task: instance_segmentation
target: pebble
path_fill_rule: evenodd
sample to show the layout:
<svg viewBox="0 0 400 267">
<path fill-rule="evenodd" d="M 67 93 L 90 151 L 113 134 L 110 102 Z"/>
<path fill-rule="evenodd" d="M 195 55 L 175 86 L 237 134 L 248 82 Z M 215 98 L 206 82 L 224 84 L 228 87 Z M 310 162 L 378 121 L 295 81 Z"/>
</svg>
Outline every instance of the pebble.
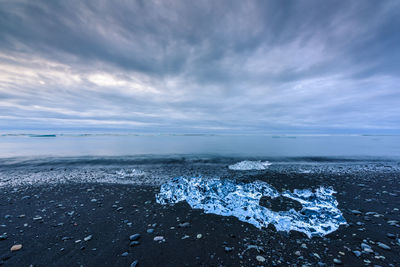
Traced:
<svg viewBox="0 0 400 267">
<path fill-rule="evenodd" d="M 234 248 L 232 247 L 224 247 L 225 252 L 229 252 L 233 251 Z"/>
<path fill-rule="evenodd" d="M 5 233 L 1 235 L 0 236 L 0 240 L 4 240 L 8 238 L 8 237 L 6 233 Z"/>
<path fill-rule="evenodd" d="M 334 257 L 333 262 L 338 265 L 342 265 L 343 264 L 341 260 L 336 258 L 335 259 Z"/>
<path fill-rule="evenodd" d="M 17 245 L 13 245 L 10 250 L 13 251 L 17 251 L 21 249 L 22 248 L 22 244 L 15 244 Z"/>
<path fill-rule="evenodd" d="M 261 262 L 265 262 L 265 258 L 263 256 L 259 255 L 257 256 L 256 257 L 257 261 Z"/>
<path fill-rule="evenodd" d="M 186 228 L 190 226 L 190 223 L 188 222 L 183 222 L 185 223 L 180 223 L 178 226 L 182 228 Z"/>
<path fill-rule="evenodd" d="M 385 250 L 392 250 L 390 249 L 392 248 L 387 245 L 383 243 L 379 242 L 378 243 L 378 247 L 379 247 Z"/>
<path fill-rule="evenodd" d="M 354 255 L 358 257 L 361 256 L 361 252 L 357 250 L 353 251 L 352 251 Z"/>
<path fill-rule="evenodd" d="M 138 260 L 136 260 L 132 262 L 130 266 L 131 267 L 136 267 L 138 264 Z"/>
<path fill-rule="evenodd" d="M 40 216 L 36 216 L 32 219 L 35 221 L 40 220 L 42 220 L 42 217 Z"/>
<path fill-rule="evenodd" d="M 86 237 L 85 236 L 84 241 L 88 241 L 92 239 L 92 235 L 90 235 Z"/>
<path fill-rule="evenodd" d="M 147 233 L 153 233 L 154 231 L 154 229 L 147 229 Z"/>
<path fill-rule="evenodd" d="M 156 238 L 155 236 L 153 240 L 156 241 L 165 241 L 164 237 L 162 236 L 156 236 Z"/>
<path fill-rule="evenodd" d="M 123 207 L 119 207 L 115 210 L 119 211 L 123 210 Z"/>
<path fill-rule="evenodd" d="M 361 215 L 362 213 L 360 211 L 356 210 L 351 210 L 351 213 L 355 215 Z"/>
<path fill-rule="evenodd" d="M 130 240 L 133 241 L 137 240 L 142 236 L 139 234 L 134 234 L 130 236 Z"/>
<path fill-rule="evenodd" d="M 397 236 L 391 233 L 387 233 L 386 236 L 391 239 L 395 239 L 396 237 Z"/>
<path fill-rule="evenodd" d="M 197 234 L 197 239 L 201 239 L 202 238 L 202 234 Z"/>
<path fill-rule="evenodd" d="M 140 242 L 138 241 L 131 241 L 130 244 L 130 246 L 135 246 L 140 244 Z"/>
<path fill-rule="evenodd" d="M 123 257 L 125 257 L 129 255 L 129 253 L 127 252 L 125 252 L 120 255 Z"/>
</svg>

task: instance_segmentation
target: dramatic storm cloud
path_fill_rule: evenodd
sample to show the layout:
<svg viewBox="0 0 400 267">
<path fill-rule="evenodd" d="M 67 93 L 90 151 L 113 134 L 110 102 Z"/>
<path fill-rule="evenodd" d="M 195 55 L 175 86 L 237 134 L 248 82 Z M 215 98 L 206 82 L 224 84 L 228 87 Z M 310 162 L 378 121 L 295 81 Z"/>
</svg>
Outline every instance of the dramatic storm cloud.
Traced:
<svg viewBox="0 0 400 267">
<path fill-rule="evenodd" d="M 373 132 L 400 132 L 400 1 L 392 1 L 37 1 L 1 0 L 0 5 L 0 129 L 39 129 L 56 130 L 69 129 L 90 130 L 99 129 L 141 132 L 227 132 L 233 133 L 304 132 L 344 132 L 348 131 Z"/>
</svg>

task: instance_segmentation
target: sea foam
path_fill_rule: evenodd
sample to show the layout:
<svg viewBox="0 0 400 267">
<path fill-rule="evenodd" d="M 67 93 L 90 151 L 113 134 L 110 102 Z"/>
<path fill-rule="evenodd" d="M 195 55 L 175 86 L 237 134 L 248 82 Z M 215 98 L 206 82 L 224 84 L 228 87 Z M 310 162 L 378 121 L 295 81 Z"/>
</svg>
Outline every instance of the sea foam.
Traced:
<svg viewBox="0 0 400 267">
<path fill-rule="evenodd" d="M 241 171 L 248 170 L 263 170 L 267 169 L 270 164 L 271 166 L 271 163 L 267 161 L 263 162 L 259 161 L 249 161 L 245 160 L 247 161 L 242 161 L 232 165 L 230 165 L 227 167 L 231 170 L 243 170 Z"/>
<path fill-rule="evenodd" d="M 177 177 L 167 183 L 162 185 L 158 194 L 156 194 L 156 201 L 160 204 L 167 204 L 171 205 L 185 200 L 193 209 L 202 209 L 206 213 L 211 213 L 219 215 L 236 217 L 240 220 L 251 224 L 259 228 L 266 227 L 272 223 L 278 231 L 284 231 L 288 232 L 292 230 L 305 233 L 309 238 L 316 236 L 323 236 L 328 234 L 337 230 L 341 224 L 346 224 L 346 221 L 341 212 L 337 207 L 338 203 L 333 195 L 336 192 L 331 188 L 320 187 L 314 193 L 310 189 L 279 192 L 270 185 L 262 181 L 258 181 L 251 183 L 239 183 L 229 180 Z M 302 205 L 302 209 L 298 211 L 291 209 L 287 211 L 273 211 L 259 204 L 260 200 L 263 196 L 274 198 L 281 196 L 297 201 Z"/>
</svg>

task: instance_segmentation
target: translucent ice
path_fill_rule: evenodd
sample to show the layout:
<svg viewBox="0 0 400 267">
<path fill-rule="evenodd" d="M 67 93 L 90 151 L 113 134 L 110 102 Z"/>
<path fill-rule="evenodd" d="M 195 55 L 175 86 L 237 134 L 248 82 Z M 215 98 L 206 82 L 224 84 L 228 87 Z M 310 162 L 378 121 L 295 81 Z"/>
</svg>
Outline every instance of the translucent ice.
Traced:
<svg viewBox="0 0 400 267">
<path fill-rule="evenodd" d="M 121 170 L 116 171 L 116 174 L 122 177 L 130 177 L 141 176 L 145 175 L 145 172 L 136 169 L 128 170 L 121 169 Z"/>
<path fill-rule="evenodd" d="M 238 183 L 228 180 L 178 177 L 160 187 L 160 193 L 156 195 L 156 201 L 161 204 L 168 204 L 172 205 L 185 200 L 192 208 L 199 209 L 203 209 L 205 213 L 211 213 L 226 216 L 235 216 L 240 220 L 254 225 L 259 228 L 263 227 L 267 227 L 270 223 L 274 225 L 278 231 L 284 231 L 288 232 L 292 230 L 303 232 L 309 237 L 318 236 L 323 236 L 337 230 L 341 224 L 347 223 L 341 212 L 337 207 L 338 203 L 333 195 L 335 193 L 334 189 L 321 187 L 314 192 L 310 190 L 294 190 L 293 192 L 287 191 L 280 193 L 274 188 L 265 182 L 258 181 L 251 183 Z M 281 196 L 297 201 L 302 204 L 302 209 L 298 211 L 291 209 L 287 211 L 281 211 L 275 212 L 258 204 L 262 196 L 273 198 Z"/>
<path fill-rule="evenodd" d="M 263 162 L 259 161 L 242 161 L 235 164 L 229 166 L 228 168 L 232 170 L 263 170 L 267 169 L 270 164 L 271 166 L 271 163 L 267 161 Z"/>
</svg>

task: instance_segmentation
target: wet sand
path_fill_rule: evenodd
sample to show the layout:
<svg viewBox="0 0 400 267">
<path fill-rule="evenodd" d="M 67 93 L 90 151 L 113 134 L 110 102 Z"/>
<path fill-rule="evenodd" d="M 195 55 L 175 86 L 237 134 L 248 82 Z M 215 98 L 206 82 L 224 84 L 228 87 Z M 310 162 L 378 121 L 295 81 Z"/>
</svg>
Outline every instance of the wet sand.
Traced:
<svg viewBox="0 0 400 267">
<path fill-rule="evenodd" d="M 269 171 L 261 173 L 254 172 L 246 176 L 246 181 L 259 179 L 269 183 L 278 189 L 311 188 L 321 185 L 333 186 L 340 209 L 348 222 L 330 235 L 310 239 L 298 232 L 282 233 L 276 232 L 273 226 L 260 230 L 233 217 L 226 217 L 204 213 L 200 210 L 192 210 L 187 203 L 180 203 L 173 206 L 163 206 L 156 203 L 154 195 L 160 190 L 158 186 L 100 183 L 82 183 L 44 184 L 36 186 L 17 186 L 0 188 L 0 263 L 6 266 L 129 266 L 137 260 L 137 266 L 314 266 L 331 266 L 335 265 L 352 266 L 370 265 L 387 266 L 400 266 L 400 173 L 396 170 L 392 171 L 321 173 L 303 173 Z M 267 202 L 263 205 L 278 209 L 291 207 L 290 203 Z M 10 248 L 16 244 L 23 244 L 20 250 L 11 252 Z M 131 244 L 130 235 L 140 234 L 139 238 L 132 237 L 138 242 Z"/>
</svg>

